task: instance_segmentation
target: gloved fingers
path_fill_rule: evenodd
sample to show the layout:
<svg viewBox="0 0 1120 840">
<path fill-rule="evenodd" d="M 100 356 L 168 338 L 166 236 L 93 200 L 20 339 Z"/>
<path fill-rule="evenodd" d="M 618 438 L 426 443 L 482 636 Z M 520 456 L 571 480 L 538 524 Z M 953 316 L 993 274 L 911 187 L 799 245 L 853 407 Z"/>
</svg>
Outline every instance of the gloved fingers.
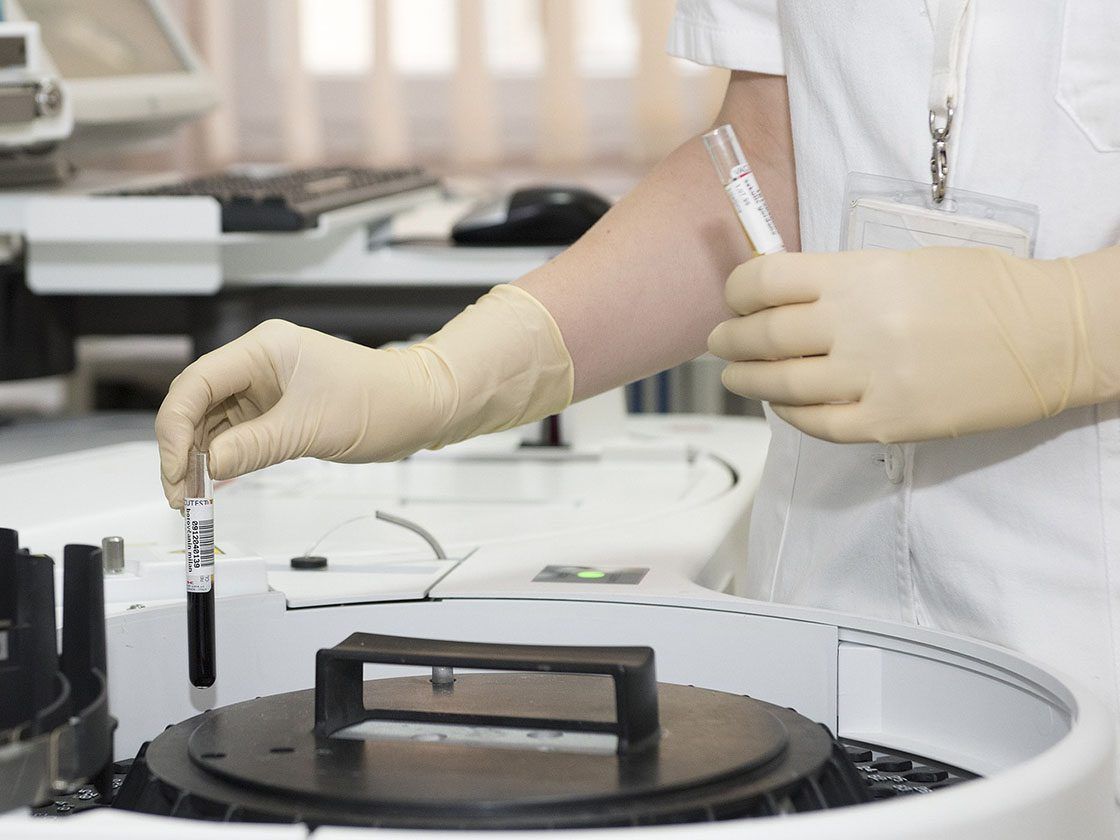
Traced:
<svg viewBox="0 0 1120 840">
<path fill-rule="evenodd" d="M 290 428 L 292 419 L 282 399 L 275 407 L 257 417 L 229 427 L 211 440 L 209 444 L 209 461 L 211 476 L 216 480 L 226 480 L 288 460 L 296 456 L 297 429 Z"/>
<path fill-rule="evenodd" d="M 175 403 L 171 403 L 165 398 L 156 419 L 155 429 L 160 458 L 161 478 L 167 498 L 172 507 L 180 507 L 182 498 L 181 485 L 185 478 L 187 457 L 190 447 L 197 442 L 201 430 L 183 410 L 181 406 Z"/>
<path fill-rule="evenodd" d="M 161 481 L 165 495 L 170 507 L 177 509 L 181 509 L 183 504 L 183 481 L 171 482 L 161 472 Z"/>
<path fill-rule="evenodd" d="M 230 413 L 226 411 L 218 413 L 212 413 L 204 422 L 203 440 L 208 442 L 211 441 L 220 434 L 232 427 L 235 423 L 231 420 Z M 241 422 L 252 418 L 246 417 L 242 417 Z M 253 416 L 259 416 L 261 412 L 257 411 Z"/>
<path fill-rule="evenodd" d="M 223 406 L 211 411 L 196 425 L 181 421 L 181 416 L 173 414 L 173 408 L 165 401 L 157 418 L 155 430 L 159 448 L 161 465 L 160 476 L 165 495 L 171 507 L 181 508 L 186 468 L 186 456 L 192 446 L 203 448 L 215 433 L 210 430 L 229 425 Z"/>
<path fill-rule="evenodd" d="M 229 397 L 250 387 L 256 366 L 245 335 L 227 345 L 201 357 L 185 369 L 173 381 L 156 417 L 156 435 L 159 446 L 162 476 L 171 484 L 182 482 L 186 472 L 186 457 L 191 445 L 204 445 L 205 421 L 212 409 Z"/>
<path fill-rule="evenodd" d="M 868 431 L 860 402 L 854 402 L 847 404 L 805 405 L 801 406 L 771 403 L 771 409 L 779 417 L 807 434 L 820 439 L 836 443 L 849 443 L 872 442 L 876 440 Z"/>
<path fill-rule="evenodd" d="M 189 422 L 193 428 L 200 427 L 209 411 L 227 399 L 246 390 L 252 385 L 254 376 L 260 367 L 257 358 L 256 343 L 247 335 L 203 356 L 190 365 L 173 380 L 161 410 L 167 406 L 169 422 L 177 415 Z"/>
<path fill-rule="evenodd" d="M 740 395 L 787 406 L 808 406 L 856 402 L 862 396 L 865 383 L 850 372 L 838 371 L 827 355 L 805 358 L 770 361 L 733 362 L 724 368 L 721 378 L 726 389 Z"/>
<path fill-rule="evenodd" d="M 832 326 L 819 307 L 812 304 L 795 304 L 766 309 L 747 316 L 732 318 L 716 326 L 708 338 L 708 349 L 716 356 L 731 361 L 771 360 L 825 355 L 830 351 L 832 342 Z"/>
<path fill-rule="evenodd" d="M 820 288 L 815 257 L 836 255 L 816 255 L 788 253 L 779 253 L 754 258 L 740 265 L 731 272 L 725 286 L 725 299 L 728 306 L 735 314 L 746 315 L 771 307 L 814 302 L 819 298 Z"/>
</svg>

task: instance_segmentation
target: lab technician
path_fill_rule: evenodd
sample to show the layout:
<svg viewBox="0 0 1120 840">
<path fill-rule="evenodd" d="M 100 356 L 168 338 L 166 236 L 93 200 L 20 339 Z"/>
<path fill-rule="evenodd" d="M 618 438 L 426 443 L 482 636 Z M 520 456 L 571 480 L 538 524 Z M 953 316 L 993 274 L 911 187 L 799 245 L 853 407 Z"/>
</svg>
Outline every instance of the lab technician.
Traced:
<svg viewBox="0 0 1120 840">
<path fill-rule="evenodd" d="M 670 36 L 673 53 L 733 70 L 718 121 L 735 125 L 788 245 L 805 251 L 752 259 L 698 138 L 676 149 L 572 248 L 513 285 L 497 287 L 428 340 L 404 350 L 372 350 L 283 322 L 268 322 L 190 365 L 173 383 L 157 420 L 164 484 L 171 504 L 180 504 L 188 446 L 208 439 L 214 477 L 227 478 L 301 455 L 348 462 L 382 461 L 544 417 L 578 400 L 693 358 L 708 347 L 729 361 L 723 382 L 734 391 L 771 402 L 773 438 L 752 521 L 746 583 L 749 595 L 946 629 L 1020 650 L 1080 677 L 1116 709 L 1120 628 L 1120 248 L 1120 139 L 1120 5 L 1111 0 L 813 0 L 681 0 Z M 837 254 L 848 174 L 860 172 L 930 183 L 929 117 L 938 89 L 955 97 L 948 151 L 950 187 L 1038 206 L 1033 258 L 1016 258 L 990 248 L 849 251 Z"/>
</svg>

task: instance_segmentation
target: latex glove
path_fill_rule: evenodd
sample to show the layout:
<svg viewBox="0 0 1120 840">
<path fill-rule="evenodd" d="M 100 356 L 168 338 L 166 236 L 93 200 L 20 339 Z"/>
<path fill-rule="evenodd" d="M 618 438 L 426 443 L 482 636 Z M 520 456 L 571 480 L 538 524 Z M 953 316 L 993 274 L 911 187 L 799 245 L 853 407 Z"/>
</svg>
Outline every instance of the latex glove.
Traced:
<svg viewBox="0 0 1120 840">
<path fill-rule="evenodd" d="M 754 259 L 736 268 L 727 282 L 725 298 L 737 317 L 718 325 L 708 338 L 711 352 L 731 362 L 723 372 L 723 383 L 735 393 L 769 401 L 776 414 L 811 435 L 835 442 L 922 440 L 1023 425 L 1074 407 L 1120 398 L 1120 248 L 1111 248 L 1074 259 L 1048 260 L 1018 259 L 988 248 L 928 248 L 909 251 L 872 250 L 827 254 L 780 254 Z"/>
<path fill-rule="evenodd" d="M 539 301 L 519 287 L 497 286 L 426 341 L 400 350 L 374 350 L 280 320 L 269 321 L 189 365 L 173 382 L 155 421 L 164 488 L 170 505 L 181 508 L 187 453 L 192 443 L 209 448 L 211 475 L 225 480 L 282 461 L 305 456 L 350 463 L 396 460 L 424 447 L 435 448 L 476 435 L 508 428 L 561 411 L 572 400 L 572 363 L 555 322 Z"/>
</svg>

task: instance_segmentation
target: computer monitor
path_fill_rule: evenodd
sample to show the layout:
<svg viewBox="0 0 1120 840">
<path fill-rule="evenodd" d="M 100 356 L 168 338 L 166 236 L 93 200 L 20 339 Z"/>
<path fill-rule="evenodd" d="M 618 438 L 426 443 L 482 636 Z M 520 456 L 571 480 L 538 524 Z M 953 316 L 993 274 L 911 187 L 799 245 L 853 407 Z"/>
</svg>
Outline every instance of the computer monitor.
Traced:
<svg viewBox="0 0 1120 840">
<path fill-rule="evenodd" d="M 120 145 L 160 135 L 204 113 L 218 101 L 213 82 L 162 0 L 3 0 L 5 18 L 38 21 L 49 66 L 66 82 L 74 106 L 75 130 L 68 147 L 71 152 Z"/>
</svg>

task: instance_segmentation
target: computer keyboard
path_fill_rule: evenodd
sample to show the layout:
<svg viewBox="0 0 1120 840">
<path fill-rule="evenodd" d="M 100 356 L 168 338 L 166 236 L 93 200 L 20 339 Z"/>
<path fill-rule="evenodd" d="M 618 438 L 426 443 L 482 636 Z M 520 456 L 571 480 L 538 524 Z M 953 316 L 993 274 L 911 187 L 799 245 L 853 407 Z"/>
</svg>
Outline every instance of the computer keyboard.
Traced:
<svg viewBox="0 0 1120 840">
<path fill-rule="evenodd" d="M 283 171 L 273 174 L 220 173 L 147 188 L 117 191 L 106 194 L 120 196 L 212 196 L 220 202 L 223 232 L 246 231 L 295 231 L 316 227 L 320 214 L 340 208 L 438 185 L 438 180 L 420 168 L 377 169 L 346 166 L 324 166 Z"/>
</svg>

